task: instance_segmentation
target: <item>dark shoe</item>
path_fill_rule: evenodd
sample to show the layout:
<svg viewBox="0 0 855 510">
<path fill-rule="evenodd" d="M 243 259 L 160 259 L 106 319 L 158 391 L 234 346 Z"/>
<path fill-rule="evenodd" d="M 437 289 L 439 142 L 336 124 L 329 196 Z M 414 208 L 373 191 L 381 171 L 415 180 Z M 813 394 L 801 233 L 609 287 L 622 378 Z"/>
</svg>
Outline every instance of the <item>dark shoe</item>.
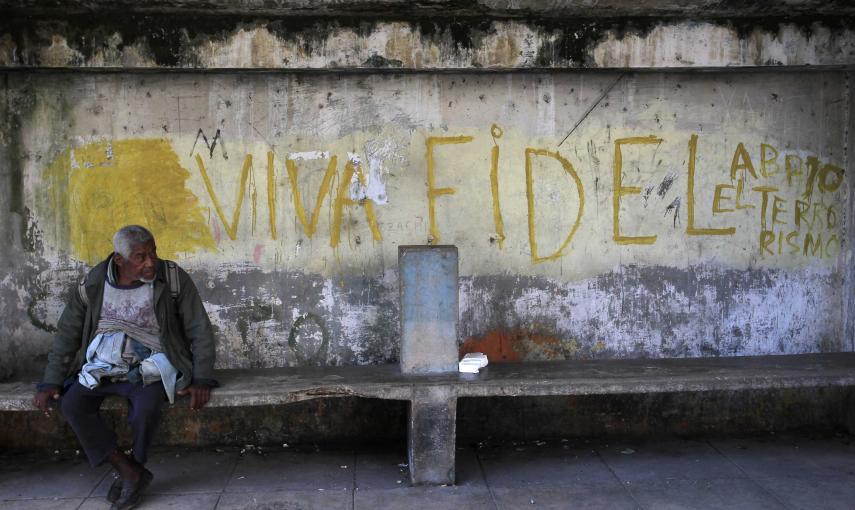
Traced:
<svg viewBox="0 0 855 510">
<path fill-rule="evenodd" d="M 122 484 L 122 478 L 116 473 L 114 476 L 114 480 L 111 485 L 108 492 L 106 497 L 107 501 L 112 503 L 116 502 L 119 498 L 121 494 Z"/>
<path fill-rule="evenodd" d="M 143 491 L 151 482 L 153 478 L 153 474 L 149 471 L 143 468 L 139 480 L 135 483 L 127 481 L 122 481 L 121 489 L 119 498 L 112 505 L 111 510 L 128 510 L 134 507 L 140 500 Z"/>
</svg>

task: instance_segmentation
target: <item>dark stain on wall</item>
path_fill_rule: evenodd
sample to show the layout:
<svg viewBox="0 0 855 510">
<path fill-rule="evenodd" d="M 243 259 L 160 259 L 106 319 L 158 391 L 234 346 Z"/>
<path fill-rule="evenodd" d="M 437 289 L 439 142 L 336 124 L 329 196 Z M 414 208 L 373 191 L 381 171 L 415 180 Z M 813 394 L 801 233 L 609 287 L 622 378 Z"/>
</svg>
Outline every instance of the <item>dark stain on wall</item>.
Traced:
<svg viewBox="0 0 855 510">
<path fill-rule="evenodd" d="M 288 345 L 301 366 L 314 365 L 325 365 L 329 346 L 330 336 L 322 318 L 312 313 L 307 313 L 298 317 L 292 325 L 288 337 Z M 320 337 L 320 341 L 311 341 L 312 337 Z M 305 344 L 310 344 L 308 350 Z"/>
<path fill-rule="evenodd" d="M 552 41 L 547 41 L 542 44 L 537 53 L 536 65 L 540 67 L 552 67 L 558 62 L 565 62 L 572 67 L 591 67 L 593 63 L 590 51 L 610 34 L 614 34 L 615 38 L 620 40 L 630 34 L 644 37 L 655 27 L 670 20 L 660 18 L 646 17 L 640 18 L 607 18 L 560 20 L 550 20 L 534 19 L 529 22 L 543 33 L 552 35 Z"/>
<path fill-rule="evenodd" d="M 31 298 L 27 307 L 27 315 L 30 319 L 31 324 L 37 328 L 48 333 L 54 333 L 58 330 L 54 325 L 50 324 L 41 319 L 44 315 L 43 310 L 40 310 L 44 305 L 48 297 L 48 291 L 45 285 L 41 282 L 36 281 L 30 290 Z"/>
<path fill-rule="evenodd" d="M 0 192 L 0 199 L 4 204 L 9 218 L 0 229 L 5 240 L 0 250 L 0 254 L 9 254 L 8 263 L 15 259 L 13 253 L 23 245 L 26 249 L 28 236 L 29 212 L 24 205 L 24 171 L 23 167 L 24 155 L 21 138 L 22 126 L 22 117 L 30 114 L 34 104 L 32 98 L 27 98 L 27 91 L 18 91 L 9 74 L 3 74 L 2 113 L 3 124 L 0 128 L 0 176 L 4 188 Z M 22 240 L 16 239 L 16 233 L 20 233 Z M 0 265 L 4 262 L 0 257 Z"/>
<path fill-rule="evenodd" d="M 658 186 L 656 192 L 660 198 L 664 198 L 665 194 L 670 190 L 676 179 L 676 174 L 668 174 L 662 181 Z"/>
<path fill-rule="evenodd" d="M 819 27 L 829 28 L 835 31 L 840 30 L 850 30 L 855 29 L 855 18 L 848 16 L 790 16 L 782 18 L 774 17 L 755 16 L 742 18 L 733 17 L 725 20 L 726 24 L 734 29 L 740 38 L 746 38 L 755 33 L 767 33 L 777 37 L 782 24 L 791 24 L 799 28 L 802 33 L 808 38 L 812 37 Z M 740 4 L 739 0 L 727 0 L 735 4 Z"/>
<path fill-rule="evenodd" d="M 375 54 L 363 62 L 363 67 L 380 68 L 401 68 L 403 65 L 403 61 L 396 59 L 388 59 L 379 55 Z"/>
<path fill-rule="evenodd" d="M 423 38 L 435 43 L 440 47 L 447 46 L 451 49 L 468 50 L 479 47 L 484 37 L 496 33 L 495 23 L 487 18 L 449 18 L 437 17 L 426 20 L 420 20 L 411 23 L 414 29 L 417 29 Z M 447 40 L 451 44 L 444 44 Z"/>
<path fill-rule="evenodd" d="M 9 104 L 11 94 L 8 75 L 4 75 L 4 83 L 6 104 L 5 111 L 6 112 L 4 126 L 2 130 L 2 138 L 5 142 L 8 157 L 4 163 L 8 170 L 8 190 L 9 196 L 8 211 L 23 215 L 24 210 L 23 201 L 23 170 L 21 154 L 21 121 L 16 108 Z"/>
</svg>

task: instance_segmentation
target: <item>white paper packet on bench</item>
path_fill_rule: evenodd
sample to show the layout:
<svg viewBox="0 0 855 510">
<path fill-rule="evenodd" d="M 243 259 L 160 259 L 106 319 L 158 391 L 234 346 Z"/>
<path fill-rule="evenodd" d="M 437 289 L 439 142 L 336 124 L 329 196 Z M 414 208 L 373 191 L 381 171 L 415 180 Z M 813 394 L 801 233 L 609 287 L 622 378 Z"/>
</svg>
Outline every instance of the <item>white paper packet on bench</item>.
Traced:
<svg viewBox="0 0 855 510">
<path fill-rule="evenodd" d="M 488 362 L 487 356 L 482 353 L 478 352 L 476 353 L 467 353 L 459 363 L 459 372 L 466 373 L 478 373 L 479 369 L 487 366 Z"/>
</svg>

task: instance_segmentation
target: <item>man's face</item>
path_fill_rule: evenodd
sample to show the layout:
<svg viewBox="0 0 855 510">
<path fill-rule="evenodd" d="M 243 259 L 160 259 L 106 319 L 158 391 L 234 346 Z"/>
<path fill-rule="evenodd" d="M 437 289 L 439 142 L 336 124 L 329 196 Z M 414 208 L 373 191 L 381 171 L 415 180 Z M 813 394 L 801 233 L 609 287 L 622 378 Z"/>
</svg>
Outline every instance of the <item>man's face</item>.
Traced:
<svg viewBox="0 0 855 510">
<path fill-rule="evenodd" d="M 149 283 L 155 279 L 158 260 L 155 243 L 153 239 L 151 241 L 134 245 L 127 259 L 118 254 L 115 254 L 115 262 L 119 269 L 119 279 L 126 282 L 141 281 Z"/>
</svg>

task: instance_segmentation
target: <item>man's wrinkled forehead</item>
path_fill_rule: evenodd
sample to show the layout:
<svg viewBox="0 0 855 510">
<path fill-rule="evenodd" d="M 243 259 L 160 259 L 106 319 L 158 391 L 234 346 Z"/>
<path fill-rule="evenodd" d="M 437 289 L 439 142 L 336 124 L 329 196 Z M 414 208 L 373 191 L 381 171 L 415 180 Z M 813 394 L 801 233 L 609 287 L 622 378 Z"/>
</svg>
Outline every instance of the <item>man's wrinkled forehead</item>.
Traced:
<svg viewBox="0 0 855 510">
<path fill-rule="evenodd" d="M 140 253 L 146 253 L 156 251 L 156 245 L 154 239 L 148 241 L 132 245 L 131 250 L 131 254 Z"/>
</svg>

